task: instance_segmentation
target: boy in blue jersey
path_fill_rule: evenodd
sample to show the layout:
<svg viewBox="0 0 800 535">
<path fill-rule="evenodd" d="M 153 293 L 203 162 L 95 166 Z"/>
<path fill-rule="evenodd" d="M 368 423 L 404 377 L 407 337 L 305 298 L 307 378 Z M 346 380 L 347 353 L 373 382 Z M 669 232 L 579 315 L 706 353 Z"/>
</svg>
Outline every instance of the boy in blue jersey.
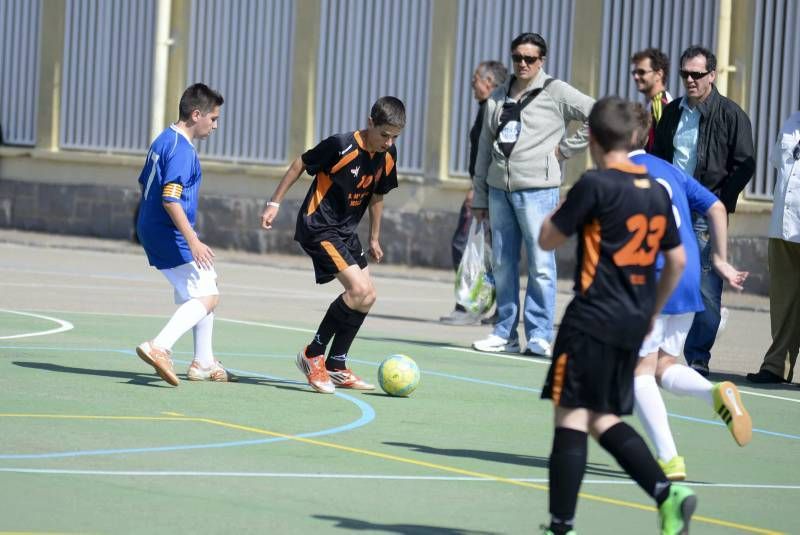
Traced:
<svg viewBox="0 0 800 535">
<path fill-rule="evenodd" d="M 384 257 L 379 241 L 384 195 L 397 187 L 397 153 L 394 143 L 405 126 L 405 107 L 398 98 L 386 96 L 378 99 L 371 108 L 367 129 L 330 136 L 293 161 L 263 211 L 261 222 L 263 229 L 271 229 L 282 199 L 305 170 L 314 177 L 297 217 L 295 239 L 312 259 L 317 283 L 323 284 L 337 279 L 345 289 L 329 307 L 311 342 L 297 354 L 296 364 L 314 390 L 321 393 L 334 393 L 336 387 L 371 391 L 374 386 L 360 378 L 347 367 L 346 361 L 349 349 L 359 329 L 376 299 L 376 293 L 356 229 L 366 210 L 370 214 L 369 253 L 378 263 Z M 332 341 L 327 360 L 324 352 Z"/>
<path fill-rule="evenodd" d="M 636 122 L 632 104 L 614 96 L 597 100 L 589 115 L 589 149 L 598 169 L 586 171 L 570 190 L 562 204 L 543 221 L 538 245 L 549 251 L 566 242 L 568 236 L 578 233 L 574 296 L 564 314 L 554 346 L 553 359 L 541 396 L 553 401 L 555 429 L 549 463 L 549 535 L 574 534 L 575 511 L 587 460 L 589 433 L 658 505 L 662 534 L 686 533 L 698 499 L 690 489 L 670 482 L 640 435 L 619 417 L 633 412 L 633 374 L 642 340 L 680 278 L 685 256 L 667 195 L 642 166 L 633 164 L 627 157 Z M 665 260 L 661 278 L 656 281 L 655 258 L 661 250 Z"/>
<path fill-rule="evenodd" d="M 678 395 L 690 395 L 704 400 L 721 416 L 738 444 L 743 447 L 750 441 L 752 430 L 750 417 L 743 405 L 736 386 L 729 381 L 713 384 L 693 369 L 677 362 L 692 324 L 695 312 L 702 311 L 700 251 L 691 225 L 691 211 L 703 214 L 708 218 L 713 252 L 712 264 L 719 275 L 737 290 L 741 290 L 748 273 L 738 271 L 727 262 L 727 217 L 725 208 L 718 198 L 693 178 L 669 163 L 642 150 L 647 142 L 651 119 L 647 110 L 642 105 L 635 105 L 638 126 L 633 145 L 635 150 L 628 155 L 632 162 L 646 166 L 650 175 L 666 189 L 670 196 L 679 233 L 686 250 L 686 267 L 680 280 L 639 351 L 640 358 L 635 371 L 634 387 L 636 412 L 657 452 L 661 466 L 671 480 L 683 480 L 686 476 L 685 460 L 678 453 L 669 426 L 666 409 L 656 383 L 656 378 L 664 389 Z M 657 269 L 663 264 L 663 259 L 659 257 Z"/>
<path fill-rule="evenodd" d="M 163 131 L 152 143 L 139 179 L 142 193 L 137 223 L 137 234 L 151 265 L 158 269 L 173 285 L 175 302 L 180 306 L 155 339 L 141 343 L 136 349 L 140 358 L 153 367 L 161 378 L 174 386 L 180 384 L 171 359 L 171 348 L 186 331 L 194 329 L 194 358 L 187 372 L 188 380 L 230 381 L 232 377 L 214 357 L 212 349 L 213 313 L 219 298 L 213 261 L 214 251 L 200 240 L 194 229 L 202 173 L 193 140 L 207 138 L 216 127 L 224 97 L 200 82 L 185 89 L 179 104 L 179 120 Z"/>
</svg>

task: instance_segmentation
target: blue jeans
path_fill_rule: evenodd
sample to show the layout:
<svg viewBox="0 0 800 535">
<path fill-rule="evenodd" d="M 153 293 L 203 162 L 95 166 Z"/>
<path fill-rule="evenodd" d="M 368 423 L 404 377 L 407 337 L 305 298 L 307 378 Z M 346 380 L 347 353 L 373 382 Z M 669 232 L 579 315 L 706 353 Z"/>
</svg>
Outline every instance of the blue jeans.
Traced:
<svg viewBox="0 0 800 535">
<path fill-rule="evenodd" d="M 710 352 L 715 340 L 720 322 L 720 315 L 723 281 L 713 268 L 712 263 L 712 248 L 709 240 L 708 223 L 705 217 L 693 213 L 693 228 L 699 244 L 701 255 L 701 289 L 704 311 L 696 313 L 684 347 L 684 354 L 687 362 L 700 361 L 708 363 L 711 357 Z"/>
<path fill-rule="evenodd" d="M 556 265 L 554 252 L 544 251 L 538 247 L 538 238 L 543 220 L 557 205 L 559 198 L 558 187 L 529 189 L 511 192 L 489 187 L 489 211 L 492 236 L 493 270 L 496 287 L 498 320 L 492 333 L 506 339 L 516 339 L 520 313 L 519 301 L 520 285 L 520 274 L 519 270 L 521 246 L 524 242 L 528 261 L 528 282 L 524 300 L 523 316 L 526 339 L 539 338 L 552 342 L 556 287 Z"/>
</svg>

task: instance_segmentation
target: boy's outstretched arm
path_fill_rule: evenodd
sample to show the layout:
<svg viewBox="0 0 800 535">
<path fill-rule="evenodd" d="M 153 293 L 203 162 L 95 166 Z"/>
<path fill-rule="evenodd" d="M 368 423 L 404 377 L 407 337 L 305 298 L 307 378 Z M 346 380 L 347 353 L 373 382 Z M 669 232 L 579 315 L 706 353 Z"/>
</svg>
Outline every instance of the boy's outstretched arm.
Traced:
<svg viewBox="0 0 800 535">
<path fill-rule="evenodd" d="M 369 253 L 378 263 L 382 260 L 383 254 L 379 241 L 380 233 L 380 229 L 383 207 L 383 195 L 373 194 L 368 208 L 369 212 L 370 220 L 369 247 Z"/>
<path fill-rule="evenodd" d="M 712 263 L 716 272 L 736 290 L 743 290 L 743 284 L 750 273 L 736 270 L 727 260 L 727 212 L 725 206 L 721 201 L 717 201 L 707 210 L 706 215 L 709 225 L 709 230 L 712 247 Z"/>
<path fill-rule="evenodd" d="M 212 249 L 200 241 L 195 231 L 192 227 L 180 203 L 176 202 L 162 202 L 162 205 L 176 227 L 187 241 L 194 260 L 201 268 L 206 269 L 213 267 L 213 261 L 214 253 Z"/>
<path fill-rule="evenodd" d="M 552 213 L 545 218 L 542 224 L 538 241 L 539 245 L 543 250 L 548 251 L 553 250 L 565 243 L 568 238 L 568 236 L 564 234 L 552 223 L 551 219 Z"/>
<path fill-rule="evenodd" d="M 272 229 L 272 223 L 277 215 L 280 203 L 288 191 L 301 175 L 305 169 L 305 165 L 302 160 L 302 158 L 298 156 L 289 167 L 262 213 L 261 222 L 262 229 Z"/>
</svg>

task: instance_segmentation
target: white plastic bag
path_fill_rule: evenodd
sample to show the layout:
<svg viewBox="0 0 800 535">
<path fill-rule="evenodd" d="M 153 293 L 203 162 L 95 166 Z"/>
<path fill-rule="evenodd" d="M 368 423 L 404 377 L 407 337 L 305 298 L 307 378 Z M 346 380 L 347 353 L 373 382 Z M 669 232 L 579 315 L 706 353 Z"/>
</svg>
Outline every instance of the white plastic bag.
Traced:
<svg viewBox="0 0 800 535">
<path fill-rule="evenodd" d="M 495 298 L 495 286 L 491 268 L 491 249 L 485 238 L 484 224 L 478 222 L 473 218 L 462 258 L 457 271 L 455 286 L 455 298 L 457 303 L 462 306 L 470 313 L 479 316 L 488 312 L 494 304 Z"/>
</svg>

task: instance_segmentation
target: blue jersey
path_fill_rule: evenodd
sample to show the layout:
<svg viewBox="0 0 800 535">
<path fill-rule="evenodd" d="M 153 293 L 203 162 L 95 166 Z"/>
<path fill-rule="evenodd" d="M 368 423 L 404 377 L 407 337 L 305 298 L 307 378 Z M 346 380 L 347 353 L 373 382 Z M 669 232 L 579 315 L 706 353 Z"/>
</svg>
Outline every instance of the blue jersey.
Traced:
<svg viewBox="0 0 800 535">
<path fill-rule="evenodd" d="M 173 125 L 163 131 L 152 143 L 143 169 L 139 178 L 142 193 L 137 222 L 137 234 L 140 242 L 144 248 L 150 264 L 159 269 L 168 269 L 193 261 L 187 241 L 175 226 L 162 204 L 164 202 L 175 202 L 180 204 L 194 229 L 199 192 L 202 176 L 198 157 L 193 144 Z"/>
<path fill-rule="evenodd" d="M 691 211 L 703 214 L 719 199 L 695 179 L 666 161 L 641 151 L 630 154 L 630 159 L 635 163 L 646 167 L 650 175 L 668 191 L 673 207 L 673 213 L 686 254 L 686 265 L 680 281 L 662 310 L 662 314 L 674 315 L 704 310 L 701 292 L 701 267 L 699 246 L 692 227 Z M 656 267 L 659 273 L 664 264 L 663 255 L 659 254 Z"/>
</svg>

